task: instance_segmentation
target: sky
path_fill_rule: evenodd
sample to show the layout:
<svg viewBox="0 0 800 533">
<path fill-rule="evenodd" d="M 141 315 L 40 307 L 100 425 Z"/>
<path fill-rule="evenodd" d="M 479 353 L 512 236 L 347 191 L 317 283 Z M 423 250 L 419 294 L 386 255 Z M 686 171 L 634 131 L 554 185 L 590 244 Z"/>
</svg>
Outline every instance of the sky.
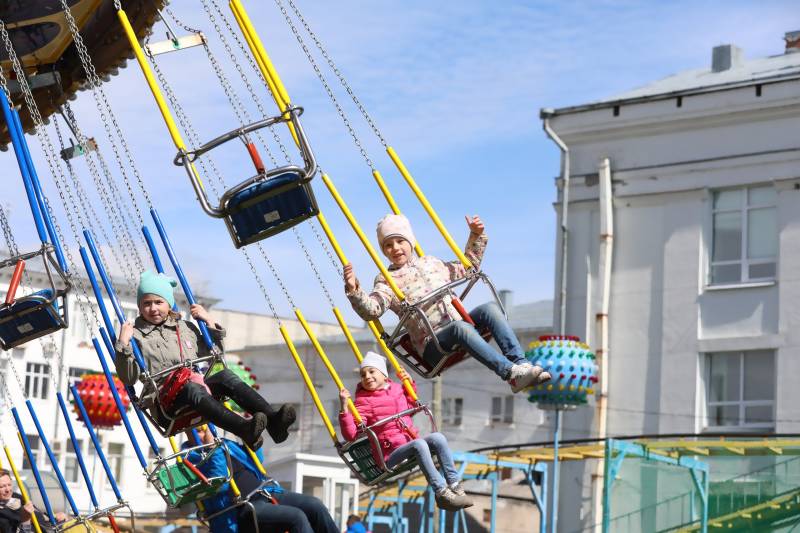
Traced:
<svg viewBox="0 0 800 533">
<path fill-rule="evenodd" d="M 459 244 L 463 244 L 468 232 L 463 216 L 478 214 L 484 219 L 490 241 L 483 267 L 498 288 L 513 290 L 515 304 L 553 298 L 556 224 L 554 179 L 559 173 L 559 152 L 542 130 L 539 109 L 586 103 L 627 91 L 683 70 L 709 66 L 714 45 L 737 44 L 748 59 L 783 53 L 783 32 L 800 29 L 800 13 L 790 1 L 699 1 L 643 2 L 616 0 L 560 2 L 527 1 L 363 1 L 295 2 L 386 139 L 396 149 Z M 271 312 L 241 252 L 234 249 L 223 223 L 202 213 L 184 170 L 171 164 L 176 152 L 136 63 L 131 63 L 103 86 L 143 182 L 164 223 L 196 293 L 219 299 L 218 307 L 263 313 Z M 243 0 L 293 103 L 304 107 L 303 123 L 320 166 L 329 174 L 374 245 L 375 222 L 388 211 L 367 166 L 275 3 Z M 240 125 L 201 47 L 159 56 L 158 62 L 203 143 Z M 294 304 L 310 319 L 332 321 L 326 296 L 291 230 L 261 243 L 286 289 L 285 294 L 256 247 L 247 249 L 278 314 L 289 315 Z M 320 67 L 368 154 L 389 185 L 403 211 L 407 213 L 426 253 L 451 259 L 452 255 L 389 160 L 379 142 L 323 61 Z M 277 108 L 241 53 L 227 54 L 198 0 L 172 2 L 172 11 L 184 24 L 203 30 L 216 59 L 254 121 L 261 116 L 240 80 L 236 64 L 250 77 L 261 105 L 271 115 Z M 0 202 L 9 212 L 14 235 L 23 248 L 36 246 L 36 237 L 12 152 L 0 153 L 4 182 Z M 318 177 L 312 183 L 321 207 L 363 283 L 370 284 L 376 270 Z M 79 207 L 61 202 L 37 138 L 28 136 L 39 173 L 74 257 L 78 257 L 66 212 L 75 220 Z M 117 166 L 91 93 L 83 91 L 73 104 L 81 131 L 96 138 L 109 167 Z M 109 257 L 133 258 L 121 249 L 84 161 L 74 165 L 102 222 L 93 226 Z M 297 229 L 336 305 L 347 309 L 340 279 L 307 223 Z M 252 175 L 252 166 L 241 145 L 231 145 L 214 157 L 229 186 Z M 114 217 L 128 223 L 139 247 L 137 215 L 111 208 Z M 128 173 L 143 219 L 148 211 L 129 168 Z M 153 41 L 165 39 L 166 26 L 156 23 Z M 119 171 L 112 170 L 124 196 L 128 193 Z M 289 137 L 280 129 L 283 142 L 294 156 Z M 135 265 L 111 268 L 120 272 L 137 270 Z M 110 250 L 101 230 L 105 230 L 115 249 Z M 57 143 L 52 123 L 46 130 Z M 350 322 L 359 321 L 348 309 Z"/>
</svg>

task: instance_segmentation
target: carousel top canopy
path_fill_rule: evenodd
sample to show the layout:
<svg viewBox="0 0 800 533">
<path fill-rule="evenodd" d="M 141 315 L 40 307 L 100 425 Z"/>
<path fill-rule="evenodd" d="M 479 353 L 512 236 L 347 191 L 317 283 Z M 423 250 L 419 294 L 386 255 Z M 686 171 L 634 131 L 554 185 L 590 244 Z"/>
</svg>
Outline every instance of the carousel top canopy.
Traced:
<svg viewBox="0 0 800 533">
<path fill-rule="evenodd" d="M 41 113 L 44 118 L 56 112 L 66 100 L 73 99 L 76 92 L 81 89 L 86 81 L 86 75 L 81 65 L 79 52 L 72 39 L 63 8 L 62 0 L 0 0 L 0 15 L 26 74 Z M 88 52 L 100 78 L 106 80 L 117 73 L 133 55 L 118 19 L 112 0 L 66 0 L 79 28 Z M 122 4 L 137 35 L 141 38 L 148 34 L 166 0 L 123 0 Z M 18 105 L 22 100 L 6 47 L 0 45 L 0 65 L 9 83 L 12 98 Z M 20 111 L 24 129 L 29 132 L 32 127 L 32 121 L 23 107 Z M 4 124 L 0 133 L 0 145 L 6 146 L 10 139 Z"/>
</svg>

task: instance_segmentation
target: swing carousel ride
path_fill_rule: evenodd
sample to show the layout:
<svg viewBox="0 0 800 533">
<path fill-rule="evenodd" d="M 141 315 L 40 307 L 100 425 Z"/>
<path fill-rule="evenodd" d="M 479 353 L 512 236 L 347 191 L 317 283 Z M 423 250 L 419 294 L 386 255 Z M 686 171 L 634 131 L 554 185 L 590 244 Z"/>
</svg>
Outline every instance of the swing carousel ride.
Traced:
<svg viewBox="0 0 800 533">
<path fill-rule="evenodd" d="M 241 0 L 230 0 L 226 10 L 215 0 L 193 0 L 191 8 L 205 15 L 207 34 L 186 24 L 167 2 L 136 0 L 12 0 L 0 3 L 0 100 L 4 118 L 0 142 L 13 148 L 40 245 L 34 250 L 21 250 L 1 205 L 0 220 L 10 258 L 0 262 L 0 270 L 11 272 L 9 288 L 0 308 L 0 349 L 8 350 L 29 342 L 46 343 L 48 336 L 69 326 L 67 295 L 74 294 L 77 311 L 92 330 L 92 345 L 103 372 L 85 376 L 63 394 L 51 374 L 50 378 L 92 504 L 89 509 L 76 503 L 12 359 L 7 362 L 69 506 L 66 520 L 56 516 L 31 451 L 23 418 L 6 386 L 1 399 L 10 410 L 50 524 L 33 524 L 38 529 L 90 528 L 93 521 L 101 518 L 117 531 L 121 512 L 132 522 L 135 513 L 120 489 L 97 436 L 98 427 L 124 426 L 144 475 L 171 509 L 200 501 L 229 486 L 236 506 L 248 503 L 232 479 L 229 452 L 221 437 L 205 444 L 197 440 L 188 448 L 201 462 L 190 462 L 174 437 L 208 422 L 190 408 L 174 413 L 143 401 L 162 386 L 166 377 L 181 368 L 204 368 L 207 376 L 226 367 L 225 357 L 202 321 L 198 322 L 209 355 L 151 374 L 135 341 L 131 345 L 142 375 L 138 387 L 124 386 L 112 374 L 116 325 L 127 320 L 118 295 L 120 282 L 135 287 L 138 273 L 148 269 L 167 272 L 149 227 L 154 227 L 189 305 L 196 300 L 148 191 L 157 179 L 142 173 L 103 84 L 127 63 L 142 70 L 138 82 L 148 87 L 176 151 L 163 165 L 183 167 L 200 207 L 195 215 L 221 219 L 232 242 L 229 254 L 241 254 L 318 411 L 337 453 L 360 481 L 376 487 L 416 468 L 412 458 L 392 468 L 370 452 L 377 442 L 375 427 L 408 415 L 422 414 L 432 419 L 428 406 L 418 400 L 409 378 L 403 384 L 417 403 L 412 409 L 368 427 L 351 400 L 347 404 L 361 430 L 353 442 L 340 440 L 288 331 L 282 322 L 262 273 L 268 272 L 291 308 L 337 389 L 345 386 L 268 253 L 268 239 L 288 232 L 301 250 L 357 362 L 363 358 L 301 231 L 311 231 L 336 277 L 349 262 L 314 194 L 326 190 L 403 307 L 397 326 L 387 332 L 377 319 L 368 324 L 377 344 L 398 373 L 402 361 L 423 378 L 436 377 L 469 356 L 462 350 L 448 351 L 437 345 L 440 358 L 432 362 L 414 351 L 406 325 L 414 319 L 433 331 L 423 310 L 432 301 L 447 298 L 468 323 L 471 319 L 461 302 L 481 282 L 503 307 L 490 279 L 460 249 L 396 150 L 391 146 L 293 0 L 275 0 L 276 6 L 303 52 L 391 212 L 402 212 L 379 168 L 331 86 L 339 84 L 388 156 L 387 160 L 411 190 L 467 274 L 411 303 L 394 281 L 331 177 L 313 154 L 313 134 L 303 127 L 304 108 L 291 99 Z M 160 58 L 164 53 L 199 53 L 217 81 L 220 94 L 228 101 L 234 127 L 204 139 L 192 121 L 193 112 L 178 95 Z M 84 425 L 114 493 L 114 501 L 102 503 L 82 456 L 73 415 Z M 550 392 L 564 396 L 565 386 L 583 400 L 590 390 L 595 368 L 587 356 L 580 375 L 562 376 L 548 389 L 536 391 L 537 401 L 547 401 Z M 106 134 L 102 140 L 90 138 L 70 105 L 79 91 L 94 103 Z M 225 454 L 228 474 L 207 478 L 201 464 L 217 452 Z M 47 170 L 35 168 L 25 133 L 37 139 Z M 231 169 L 218 153 L 239 147 L 238 167 Z M 575 339 L 551 339 L 551 347 L 579 349 Z M 146 455 L 134 434 L 134 417 L 150 448 Z M 47 283 L 35 283 L 28 264 L 37 263 Z M 167 28 L 167 41 L 152 40 L 156 23 Z M 2 442 L 10 468 L 18 473 L 8 443 Z M 152 428 L 169 441 L 171 452 L 160 446 Z M 108 274 L 112 268 L 123 275 L 115 279 Z M 104 157 L 110 147 L 114 159 Z"/>
</svg>

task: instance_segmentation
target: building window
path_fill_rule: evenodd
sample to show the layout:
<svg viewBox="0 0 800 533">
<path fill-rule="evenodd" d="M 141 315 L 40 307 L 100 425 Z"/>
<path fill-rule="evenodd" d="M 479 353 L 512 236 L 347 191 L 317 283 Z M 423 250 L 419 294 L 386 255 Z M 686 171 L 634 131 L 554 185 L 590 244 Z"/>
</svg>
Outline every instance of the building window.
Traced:
<svg viewBox="0 0 800 533">
<path fill-rule="evenodd" d="M 26 434 L 30 447 L 30 449 L 33 460 L 38 466 L 39 462 L 38 456 L 39 454 L 39 447 L 40 440 L 38 434 Z M 23 469 L 31 470 L 31 464 L 28 458 L 28 454 L 24 452 L 23 457 Z"/>
<path fill-rule="evenodd" d="M 89 374 L 96 374 L 97 372 L 93 370 L 84 368 L 74 367 L 70 367 L 68 370 L 68 379 L 69 385 L 73 385 L 77 382 L 81 380 L 84 375 Z"/>
<path fill-rule="evenodd" d="M 777 193 L 772 186 L 754 187 L 715 191 L 713 197 L 712 245 L 710 279 L 711 284 L 724 284 L 771 280 L 776 277 L 776 267 L 778 247 L 777 212 Z"/>
<path fill-rule="evenodd" d="M 25 395 L 30 398 L 48 399 L 49 379 L 50 365 L 42 363 L 26 363 L 25 384 Z"/>
<path fill-rule="evenodd" d="M 124 443 L 109 443 L 107 450 L 107 460 L 115 478 L 118 484 L 122 484 L 122 478 L 121 480 L 124 456 Z"/>
<path fill-rule="evenodd" d="M 491 423 L 504 423 L 508 424 L 513 423 L 514 405 L 514 396 L 510 395 L 505 396 L 492 397 L 491 414 Z"/>
<path fill-rule="evenodd" d="M 445 398 L 442 402 L 442 420 L 443 424 L 453 426 L 462 426 L 463 398 Z"/>
<path fill-rule="evenodd" d="M 770 350 L 758 350 L 741 352 L 720 352 L 708 354 L 706 379 L 707 389 L 707 428 L 729 428 L 733 427 L 759 429 L 774 428 L 775 386 L 775 375 L 774 352 Z"/>
<path fill-rule="evenodd" d="M 69 438 L 66 442 L 66 453 L 64 459 L 64 467 L 63 474 L 66 481 L 74 483 L 78 481 L 81 474 L 76 453 L 71 440 Z M 53 451 L 58 458 L 61 454 L 61 442 L 57 441 L 53 443 Z M 81 440 L 77 440 L 78 446 L 83 450 L 83 443 Z"/>
</svg>

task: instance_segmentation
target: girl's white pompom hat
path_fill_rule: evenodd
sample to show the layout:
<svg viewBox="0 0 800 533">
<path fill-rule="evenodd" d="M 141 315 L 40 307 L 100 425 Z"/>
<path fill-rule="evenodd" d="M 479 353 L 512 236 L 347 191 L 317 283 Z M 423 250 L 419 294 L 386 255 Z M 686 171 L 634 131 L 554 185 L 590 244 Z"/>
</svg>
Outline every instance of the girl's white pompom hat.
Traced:
<svg viewBox="0 0 800 533">
<path fill-rule="evenodd" d="M 386 359 L 382 356 L 372 351 L 368 351 L 365 355 L 360 365 L 360 368 L 371 367 L 375 368 L 381 372 L 384 376 L 388 377 L 387 364 Z"/>
<path fill-rule="evenodd" d="M 416 246 L 416 240 L 409 221 L 403 214 L 388 214 L 379 221 L 377 227 L 377 238 L 381 249 L 385 240 L 390 237 L 401 237 L 410 243 L 412 247 Z"/>
</svg>

